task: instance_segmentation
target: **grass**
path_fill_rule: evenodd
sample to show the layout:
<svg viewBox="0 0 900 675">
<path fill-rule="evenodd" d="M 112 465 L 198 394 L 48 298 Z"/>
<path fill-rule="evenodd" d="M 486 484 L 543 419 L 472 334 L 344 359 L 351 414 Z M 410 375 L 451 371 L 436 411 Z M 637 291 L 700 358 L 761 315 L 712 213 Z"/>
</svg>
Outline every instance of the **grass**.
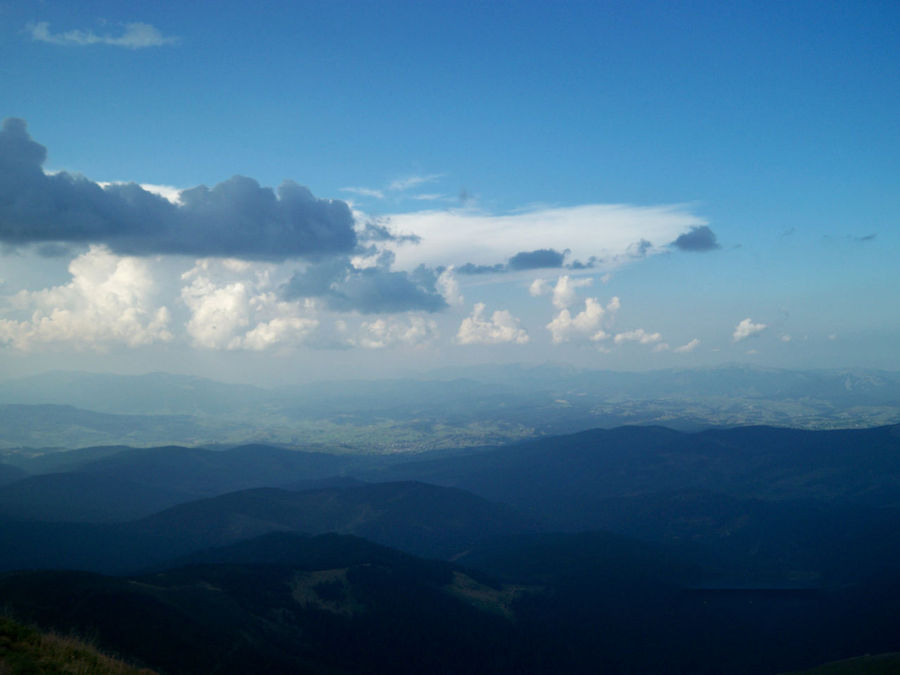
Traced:
<svg viewBox="0 0 900 675">
<path fill-rule="evenodd" d="M 94 646 L 74 637 L 42 632 L 25 626 L 0 615 L 0 675 L 154 675 L 154 671 L 135 667 L 100 652 Z"/>
</svg>

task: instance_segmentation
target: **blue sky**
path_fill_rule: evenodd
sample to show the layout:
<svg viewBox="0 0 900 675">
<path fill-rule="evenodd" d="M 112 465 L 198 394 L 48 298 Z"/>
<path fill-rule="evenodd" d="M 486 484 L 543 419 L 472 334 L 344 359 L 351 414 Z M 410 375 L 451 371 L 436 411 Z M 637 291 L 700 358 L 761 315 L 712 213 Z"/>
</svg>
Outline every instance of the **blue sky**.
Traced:
<svg viewBox="0 0 900 675">
<path fill-rule="evenodd" d="M 900 367 L 898 289 L 900 6 L 893 2 L 271 3 L 261 12 L 241 3 L 46 2 L 0 2 L 0 117 L 25 120 L 5 127 L 7 160 L 0 175 L 0 373 L 13 375 L 56 367 L 140 372 L 162 369 L 247 380 L 383 375 L 434 366 L 502 361 L 561 361 L 602 368 L 684 367 L 738 361 L 777 367 Z M 13 202 L 22 192 L 26 173 L 32 202 Z"/>
</svg>

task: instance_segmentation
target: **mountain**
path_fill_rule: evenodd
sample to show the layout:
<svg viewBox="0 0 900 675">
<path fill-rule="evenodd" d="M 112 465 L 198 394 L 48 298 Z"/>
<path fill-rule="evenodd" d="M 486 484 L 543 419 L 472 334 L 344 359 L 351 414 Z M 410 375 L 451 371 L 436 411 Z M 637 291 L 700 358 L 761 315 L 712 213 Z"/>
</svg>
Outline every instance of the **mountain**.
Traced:
<svg viewBox="0 0 900 675">
<path fill-rule="evenodd" d="M 149 486 L 132 481 L 83 473 L 62 473 L 31 476 L 7 485 L 0 486 L 0 518 L 25 520 L 77 522 L 115 522 L 131 520 L 146 516 L 171 506 L 196 498 L 193 494 L 165 488 Z"/>
<path fill-rule="evenodd" d="M 325 487 L 321 481 L 349 481 L 336 476 L 351 466 L 365 466 L 373 461 L 320 453 L 311 453 L 254 445 L 220 451 L 174 446 L 139 449 L 118 446 L 81 449 L 67 452 L 42 454 L 34 457 L 18 456 L 19 465 L 39 474 L 0 487 L 0 517 L 50 521 L 95 522 L 121 522 L 149 515 L 179 503 L 247 488 L 286 484 L 307 487 Z M 23 470 L 12 467 L 11 475 L 20 476 Z M 43 473 L 48 469 L 68 469 L 59 473 Z"/>
<path fill-rule="evenodd" d="M 53 371 L 45 373 L 7 380 L 0 396 L 0 403 L 70 405 L 77 402 L 90 410 L 111 414 L 195 416 L 231 415 L 266 404 L 273 396 L 270 391 L 247 385 L 221 383 L 205 378 L 156 372 L 140 375 L 123 375 L 69 371 Z"/>
<path fill-rule="evenodd" d="M 33 447 L 75 448 L 94 445 L 115 444 L 153 445 L 171 442 L 196 443 L 216 435 L 226 437 L 239 431 L 240 427 L 226 420 L 203 421 L 186 415 L 146 415 L 101 413 L 65 405 L 35 405 L 8 404 L 0 406 L 0 448 Z"/>
<path fill-rule="evenodd" d="M 17 467 L 25 473 L 30 475 L 68 472 L 97 459 L 133 449 L 129 446 L 121 445 L 100 445 L 62 451 L 58 448 L 44 449 L 37 450 L 25 448 L 7 449 L 4 453 L 5 461 Z"/>
<path fill-rule="evenodd" d="M 820 431 L 754 427 L 686 433 L 659 427 L 623 427 L 609 430 L 597 429 L 570 435 L 535 440 L 483 452 L 431 460 L 413 461 L 383 468 L 379 474 L 381 480 L 418 480 L 465 489 L 492 500 L 509 504 L 564 529 L 589 529 L 600 524 L 607 499 L 681 490 L 704 490 L 743 498 L 840 501 L 880 506 L 900 505 L 900 425 L 869 429 Z"/>
<path fill-rule="evenodd" d="M 366 460 L 349 456 L 288 450 L 262 445 L 246 445 L 223 451 L 175 446 L 133 449 L 104 457 L 81 465 L 77 470 L 83 473 L 130 481 L 156 487 L 182 491 L 196 495 L 213 495 L 252 487 L 275 486 L 297 481 L 327 478 L 344 473 L 349 466 L 365 465 Z"/>
<path fill-rule="evenodd" d="M 34 522 L 12 517 L 0 519 L 0 569 L 42 568 L 87 570 L 106 573 L 124 573 L 154 567 L 205 548 L 228 544 L 272 532 L 319 533 L 336 532 L 363 535 L 381 543 L 430 557 L 447 558 L 462 552 L 481 540 L 500 534 L 536 531 L 540 526 L 505 506 L 495 504 L 460 490 L 409 482 L 295 492 L 271 488 L 260 488 L 230 493 L 211 498 L 184 503 L 137 521 L 109 523 Z"/>
<path fill-rule="evenodd" d="M 294 492 L 269 488 L 263 488 L 231 493 L 210 499 L 182 504 L 134 523 L 133 530 L 155 535 L 173 532 L 178 539 L 207 546 L 221 545 L 273 531 L 290 531 L 314 534 L 333 532 L 362 536 L 378 543 L 428 557 L 449 558 L 492 536 L 537 530 L 540 526 L 504 506 L 492 503 L 461 490 L 411 482 L 398 482 Z"/>
<path fill-rule="evenodd" d="M 483 599 L 502 594 L 451 565 L 417 559 L 356 538 L 333 535 L 311 538 L 292 535 L 273 535 L 241 546 L 248 559 L 267 558 L 270 562 L 191 565 L 137 577 L 122 578 L 70 572 L 24 572 L 0 575 L 0 600 L 20 617 L 46 627 L 95 635 L 100 646 L 130 656 L 169 674 L 217 672 L 316 673 L 448 673 L 464 671 L 523 672 L 529 649 L 520 647 L 513 621 L 486 605 Z M 234 554 L 224 550 L 219 556 L 234 559 Z"/>
<path fill-rule="evenodd" d="M 4 463 L 0 463 L 0 486 L 19 480 L 27 475 L 25 471 L 18 467 L 11 464 Z"/>
<path fill-rule="evenodd" d="M 76 447 L 94 444 L 162 445 L 169 442 L 184 445 L 234 444 L 257 442 L 333 450 L 409 452 L 497 444 L 599 427 L 660 424 L 687 431 L 742 425 L 766 425 L 815 429 L 863 427 L 900 423 L 900 373 L 871 370 L 793 371 L 742 366 L 639 372 L 602 371 L 548 365 L 464 368 L 430 373 L 419 378 L 323 382 L 269 389 L 164 373 L 131 376 L 67 372 L 58 372 L 6 380 L 0 388 L 0 447 Z"/>
<path fill-rule="evenodd" d="M 0 603 L 19 618 L 52 630 L 93 635 L 99 646 L 168 673 L 223 672 L 458 673 L 679 673 L 756 675 L 798 669 L 854 654 L 888 650 L 897 645 L 896 618 L 900 587 L 882 581 L 830 590 L 697 588 L 697 569 L 663 548 L 604 533 L 539 533 L 497 538 L 474 547 L 457 564 L 417 558 L 352 536 L 274 533 L 201 552 L 150 573 L 119 578 L 66 570 L 0 573 Z"/>
</svg>

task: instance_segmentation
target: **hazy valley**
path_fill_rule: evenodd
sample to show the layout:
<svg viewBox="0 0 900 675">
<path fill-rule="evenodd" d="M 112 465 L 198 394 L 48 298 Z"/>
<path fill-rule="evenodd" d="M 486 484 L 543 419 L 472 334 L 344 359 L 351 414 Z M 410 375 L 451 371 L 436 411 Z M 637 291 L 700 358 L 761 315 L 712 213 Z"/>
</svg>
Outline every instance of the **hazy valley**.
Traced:
<svg viewBox="0 0 900 675">
<path fill-rule="evenodd" d="M 93 636 L 102 649 L 162 673 L 266 672 L 569 672 L 776 673 L 866 654 L 897 651 L 900 616 L 900 424 L 870 425 L 870 415 L 898 415 L 898 376 L 888 373 L 800 373 L 740 368 L 634 374 L 506 367 L 473 379 L 343 383 L 305 391 L 268 390 L 162 375 L 129 378 L 60 373 L 9 383 L 2 396 L 26 402 L 6 404 L 0 491 L 0 601 L 14 619 L 59 632 Z M 266 415 L 331 424 L 339 440 L 263 444 Z M 257 442 L 248 445 L 153 445 L 154 434 L 167 429 L 175 436 L 230 423 Z M 136 443 L 83 447 L 15 447 L 38 432 L 43 413 L 45 433 L 57 441 L 97 432 Z M 726 424 L 719 415 L 764 417 L 781 408 L 783 426 Z M 525 439 L 470 436 L 473 429 L 509 430 L 516 423 Z M 400 448 L 397 437 L 422 438 L 436 429 L 435 449 L 417 441 Z M 812 410 L 835 415 L 828 425 L 813 422 Z M 658 424 L 662 407 L 673 414 L 671 427 Z M 452 448 L 450 431 L 456 424 L 464 441 Z M 615 422 L 595 429 L 602 408 Z M 617 425 L 630 410 L 641 425 Z"/>
</svg>

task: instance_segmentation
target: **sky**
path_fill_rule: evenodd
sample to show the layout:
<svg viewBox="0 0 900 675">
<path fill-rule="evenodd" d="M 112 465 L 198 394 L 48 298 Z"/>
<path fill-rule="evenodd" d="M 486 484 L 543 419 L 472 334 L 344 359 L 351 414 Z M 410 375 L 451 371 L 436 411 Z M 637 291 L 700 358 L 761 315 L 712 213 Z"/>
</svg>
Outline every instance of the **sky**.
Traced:
<svg viewBox="0 0 900 675">
<path fill-rule="evenodd" d="M 738 362 L 764 367 L 900 369 L 900 222 L 900 5 L 895 2 L 273 2 L 260 9 L 239 2 L 0 2 L 0 379 L 57 369 L 136 373 L 162 370 L 259 384 L 409 374 L 436 368 L 497 363 L 568 363 L 581 367 L 626 370 L 699 367 Z"/>
</svg>

